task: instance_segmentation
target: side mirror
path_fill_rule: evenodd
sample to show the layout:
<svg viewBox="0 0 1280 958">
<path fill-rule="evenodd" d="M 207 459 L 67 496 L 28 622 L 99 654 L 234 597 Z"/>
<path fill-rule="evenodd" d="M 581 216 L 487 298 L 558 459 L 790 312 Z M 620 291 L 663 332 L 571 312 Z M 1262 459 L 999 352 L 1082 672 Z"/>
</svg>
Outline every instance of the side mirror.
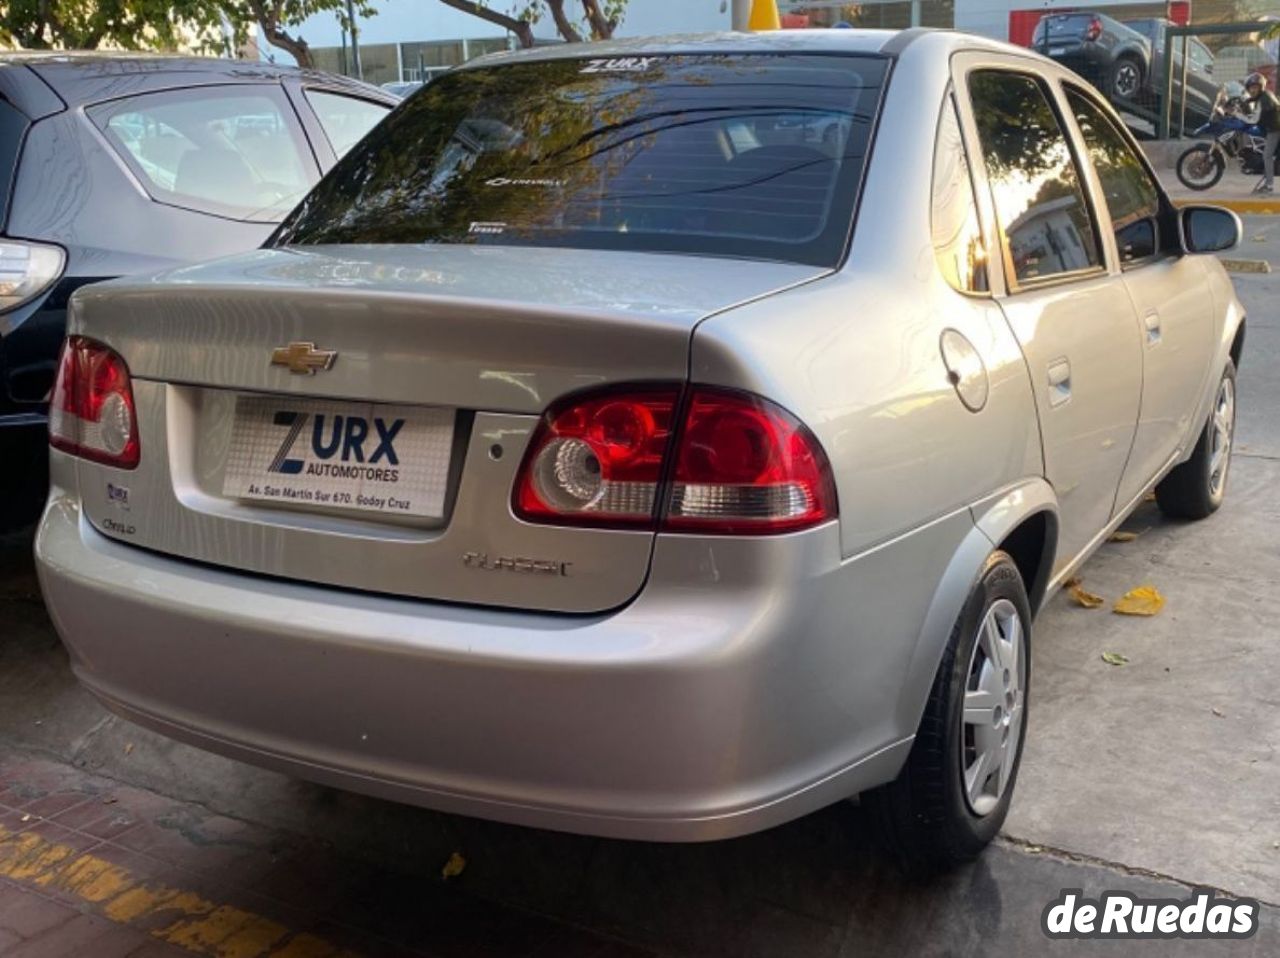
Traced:
<svg viewBox="0 0 1280 958">
<path fill-rule="evenodd" d="M 1188 206 L 1181 209 L 1179 215 L 1183 249 L 1189 253 L 1206 253 L 1230 250 L 1240 243 L 1242 235 L 1242 225 L 1237 215 L 1226 209 L 1210 206 Z"/>
</svg>

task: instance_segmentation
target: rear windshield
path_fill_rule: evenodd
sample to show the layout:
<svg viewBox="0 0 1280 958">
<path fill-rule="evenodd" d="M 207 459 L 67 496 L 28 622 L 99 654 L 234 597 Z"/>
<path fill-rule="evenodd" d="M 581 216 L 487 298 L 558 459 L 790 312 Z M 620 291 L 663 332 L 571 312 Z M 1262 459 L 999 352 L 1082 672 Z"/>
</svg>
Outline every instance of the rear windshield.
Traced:
<svg viewBox="0 0 1280 958">
<path fill-rule="evenodd" d="M 1057 15 L 1044 17 L 1039 22 L 1034 32 L 1033 39 L 1037 39 L 1044 36 L 1047 30 L 1049 36 L 1057 36 L 1082 33 L 1085 26 L 1095 18 L 1090 14 L 1077 14 L 1075 15 Z"/>
<path fill-rule="evenodd" d="M 827 55 L 675 55 L 517 63 L 448 73 L 408 99 L 334 168 L 287 219 L 275 238 L 278 245 L 468 243 L 696 253 L 836 265 L 842 254 L 886 71 L 882 58 Z"/>
</svg>

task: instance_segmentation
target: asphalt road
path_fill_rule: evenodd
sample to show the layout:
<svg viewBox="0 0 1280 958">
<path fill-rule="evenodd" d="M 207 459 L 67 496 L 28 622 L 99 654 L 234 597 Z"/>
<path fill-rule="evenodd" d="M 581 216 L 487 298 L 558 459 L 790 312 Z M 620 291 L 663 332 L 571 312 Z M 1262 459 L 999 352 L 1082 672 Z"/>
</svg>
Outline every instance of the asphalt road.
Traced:
<svg viewBox="0 0 1280 958">
<path fill-rule="evenodd" d="M 36 886 L 5 871 L 4 839 L 52 818 L 43 840 L 68 842 L 107 829 L 101 854 L 207 902 L 246 901 L 263 913 L 278 906 L 280 927 L 317 923 L 336 934 L 359 935 L 364 955 L 590 955 L 801 956 L 1049 954 L 1272 955 L 1280 953 L 1280 629 L 1280 503 L 1280 324 L 1276 322 L 1277 273 L 1236 277 L 1251 318 L 1240 378 L 1238 443 L 1227 504 L 1215 518 L 1200 524 L 1170 523 L 1146 506 L 1126 525 L 1138 538 L 1106 545 L 1084 570 L 1085 585 L 1110 600 L 1139 584 L 1154 584 L 1168 601 L 1160 616 L 1140 620 L 1077 607 L 1060 594 L 1036 623 L 1030 731 L 1019 788 L 1003 838 L 976 864 L 930 884 L 905 883 L 881 857 L 869 825 L 855 805 L 838 806 L 762 835 L 702 846 L 647 845 L 560 835 L 447 816 L 321 788 L 178 746 L 108 715 L 76 686 L 39 598 L 25 537 L 0 538 L 0 888 Z M 1264 901 L 1263 930 L 1247 942 L 1049 942 L 1040 933 L 1040 912 L 1063 888 L 1122 889 L 1153 897 L 1184 898 L 1195 885 Z M 1280 219 L 1248 219 L 1240 257 L 1280 261 Z M 199 954 L 251 954 L 200 938 L 213 932 L 142 929 Z M 68 894 L 71 906 L 97 921 L 104 905 Z M 445 884 L 441 869 L 458 852 L 466 870 Z M 85 826 L 100 802 L 123 810 Z M 1130 659 L 1118 668 L 1101 659 L 1112 650 Z M 59 794 L 84 798 L 70 813 Z M 0 894 L 0 954 L 4 950 L 4 903 Z"/>
</svg>

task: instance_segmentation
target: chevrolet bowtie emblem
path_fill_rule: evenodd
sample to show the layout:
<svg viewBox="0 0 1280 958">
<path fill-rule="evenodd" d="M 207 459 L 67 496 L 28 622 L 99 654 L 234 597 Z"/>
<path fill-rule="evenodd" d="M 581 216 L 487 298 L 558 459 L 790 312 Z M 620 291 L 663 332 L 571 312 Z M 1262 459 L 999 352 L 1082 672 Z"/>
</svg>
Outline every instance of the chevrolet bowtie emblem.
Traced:
<svg viewBox="0 0 1280 958">
<path fill-rule="evenodd" d="M 294 374 L 314 375 L 317 371 L 331 369 L 338 355 L 337 351 L 318 350 L 313 342 L 291 342 L 287 346 L 274 349 L 271 358 L 271 365 L 287 367 Z"/>
</svg>

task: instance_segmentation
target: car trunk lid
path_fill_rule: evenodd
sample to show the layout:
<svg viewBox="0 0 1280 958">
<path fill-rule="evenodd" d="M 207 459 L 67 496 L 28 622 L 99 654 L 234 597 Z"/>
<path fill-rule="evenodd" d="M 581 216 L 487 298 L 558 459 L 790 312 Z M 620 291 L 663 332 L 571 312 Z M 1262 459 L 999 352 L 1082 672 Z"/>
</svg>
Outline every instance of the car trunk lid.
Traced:
<svg viewBox="0 0 1280 958">
<path fill-rule="evenodd" d="M 85 513 L 100 532 L 178 557 L 269 575 L 408 597 L 565 612 L 597 612 L 622 604 L 637 592 L 647 572 L 652 531 L 557 527 L 519 521 L 510 508 L 511 490 L 527 443 L 542 411 L 568 393 L 612 384 L 685 380 L 690 336 L 700 318 L 824 274 L 818 267 L 669 255 L 491 247 L 380 247 L 277 249 L 86 289 L 77 300 L 71 331 L 106 343 L 123 356 L 133 377 L 143 461 L 133 472 L 82 461 L 78 466 Z M 373 469 L 403 472 L 390 487 Z"/>
</svg>

